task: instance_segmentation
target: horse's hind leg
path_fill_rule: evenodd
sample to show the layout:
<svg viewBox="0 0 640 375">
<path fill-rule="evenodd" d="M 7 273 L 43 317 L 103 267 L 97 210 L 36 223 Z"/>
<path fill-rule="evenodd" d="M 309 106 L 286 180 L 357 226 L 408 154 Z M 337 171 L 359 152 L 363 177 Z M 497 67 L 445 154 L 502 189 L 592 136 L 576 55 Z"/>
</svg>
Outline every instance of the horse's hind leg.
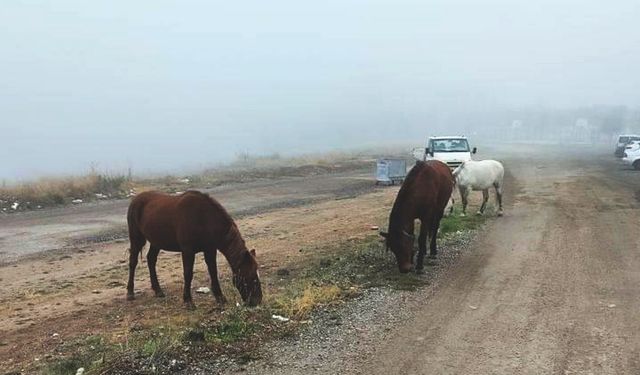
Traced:
<svg viewBox="0 0 640 375">
<path fill-rule="evenodd" d="M 223 294 L 220 286 L 218 276 L 216 258 L 217 252 L 216 248 L 211 250 L 205 250 L 204 253 L 205 261 L 207 265 L 209 274 L 210 275 L 212 292 L 218 304 L 226 304 L 226 299 Z"/>
<path fill-rule="evenodd" d="M 466 208 L 468 203 L 468 199 L 469 189 L 461 187 L 460 185 L 459 190 L 459 192 L 461 196 L 462 206 L 462 212 L 461 216 L 466 216 Z"/>
<path fill-rule="evenodd" d="M 416 273 L 422 273 L 424 269 L 424 259 L 426 252 L 426 243 L 428 232 L 428 223 L 421 221 L 420 232 L 418 240 L 419 249 L 416 262 Z"/>
<path fill-rule="evenodd" d="M 146 242 L 145 237 L 130 234 L 129 264 L 129 275 L 127 287 L 127 300 L 131 300 L 135 299 L 134 288 L 134 284 L 135 270 L 137 266 L 138 262 L 138 257 L 144 246 Z"/>
<path fill-rule="evenodd" d="M 483 197 L 483 201 L 479 211 L 478 212 L 479 216 L 483 214 L 487 204 L 489 197 L 489 193 L 488 189 L 486 189 L 482 191 Z"/>
<path fill-rule="evenodd" d="M 151 286 L 155 293 L 156 297 L 164 297 L 165 295 L 159 284 L 157 276 L 156 269 L 157 258 L 160 251 L 158 247 L 151 245 L 149 251 L 147 255 L 148 266 L 150 275 Z"/>
<path fill-rule="evenodd" d="M 497 215 L 499 216 L 503 216 L 502 197 L 503 192 L 502 185 L 500 184 L 495 184 L 496 193 L 496 197 L 498 205 L 498 211 Z"/>
</svg>

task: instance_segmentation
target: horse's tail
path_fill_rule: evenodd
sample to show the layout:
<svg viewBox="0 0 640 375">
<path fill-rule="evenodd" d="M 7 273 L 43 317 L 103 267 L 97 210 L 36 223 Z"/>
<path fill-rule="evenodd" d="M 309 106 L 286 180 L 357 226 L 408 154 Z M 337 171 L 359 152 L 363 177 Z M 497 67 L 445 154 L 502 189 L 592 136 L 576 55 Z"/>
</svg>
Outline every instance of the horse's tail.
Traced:
<svg viewBox="0 0 640 375">
<path fill-rule="evenodd" d="M 127 214 L 128 233 L 130 242 L 130 246 L 127 250 L 130 255 L 134 251 L 139 252 L 142 260 L 143 256 L 143 248 L 146 243 L 146 239 L 140 229 L 140 220 L 143 210 L 144 204 L 135 198 L 131 202 L 128 209 Z"/>
<path fill-rule="evenodd" d="M 457 176 L 461 171 L 464 168 L 466 161 L 463 161 L 461 164 L 452 171 L 452 174 L 454 178 L 454 184 L 455 186 Z"/>
<path fill-rule="evenodd" d="M 125 254 L 131 254 L 131 247 L 129 247 L 125 250 Z M 142 263 L 143 259 L 143 251 L 141 251 L 139 252 L 140 256 L 140 260 Z"/>
</svg>

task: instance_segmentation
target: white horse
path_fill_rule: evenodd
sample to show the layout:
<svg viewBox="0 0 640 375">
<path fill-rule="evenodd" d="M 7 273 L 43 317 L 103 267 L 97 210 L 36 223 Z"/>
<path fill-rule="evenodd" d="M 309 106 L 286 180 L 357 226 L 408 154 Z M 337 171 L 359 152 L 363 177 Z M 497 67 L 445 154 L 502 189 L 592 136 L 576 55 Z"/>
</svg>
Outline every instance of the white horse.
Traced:
<svg viewBox="0 0 640 375">
<path fill-rule="evenodd" d="M 466 208 L 468 201 L 468 195 L 471 190 L 475 191 L 482 190 L 483 194 L 483 201 L 478 214 L 483 214 L 489 197 L 489 188 L 494 187 L 496 191 L 497 201 L 499 207 L 498 212 L 498 217 L 503 215 L 502 203 L 504 168 L 500 162 L 493 160 L 476 161 L 470 160 L 464 162 L 452 172 L 459 190 L 462 201 L 463 209 L 462 216 L 466 215 Z"/>
</svg>

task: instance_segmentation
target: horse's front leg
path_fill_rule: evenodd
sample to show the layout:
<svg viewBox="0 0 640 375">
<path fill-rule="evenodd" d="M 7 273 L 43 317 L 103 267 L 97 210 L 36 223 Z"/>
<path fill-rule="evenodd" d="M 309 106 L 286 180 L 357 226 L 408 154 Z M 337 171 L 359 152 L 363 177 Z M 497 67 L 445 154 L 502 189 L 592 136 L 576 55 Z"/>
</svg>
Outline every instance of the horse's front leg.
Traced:
<svg viewBox="0 0 640 375">
<path fill-rule="evenodd" d="M 488 189 L 484 189 L 482 192 L 483 196 L 483 201 L 479 211 L 478 210 L 478 215 L 482 215 L 483 214 L 487 204 L 489 197 L 489 193 Z"/>
<path fill-rule="evenodd" d="M 222 305 L 226 303 L 226 299 L 223 294 L 220 286 L 218 277 L 216 257 L 217 253 L 216 248 L 211 250 L 205 250 L 204 253 L 205 261 L 207 265 L 209 274 L 210 276 L 212 292 L 218 304 Z"/>
<path fill-rule="evenodd" d="M 426 241 L 428 233 L 428 223 L 421 221 L 420 232 L 418 239 L 418 243 L 419 249 L 416 262 L 416 273 L 424 273 L 424 258 L 426 254 Z"/>
<path fill-rule="evenodd" d="M 432 226 L 430 229 L 430 234 L 429 232 L 430 240 L 430 251 L 429 258 L 432 259 L 436 259 L 438 251 L 437 250 L 437 238 L 440 222 L 442 218 L 443 215 L 439 215 L 441 216 L 437 217 Z"/>
<path fill-rule="evenodd" d="M 182 248 L 182 256 L 183 268 L 184 280 L 183 301 L 186 308 L 190 309 L 194 309 L 195 305 L 193 302 L 191 292 L 191 286 L 193 275 L 193 271 L 195 255 L 194 250 Z"/>
</svg>

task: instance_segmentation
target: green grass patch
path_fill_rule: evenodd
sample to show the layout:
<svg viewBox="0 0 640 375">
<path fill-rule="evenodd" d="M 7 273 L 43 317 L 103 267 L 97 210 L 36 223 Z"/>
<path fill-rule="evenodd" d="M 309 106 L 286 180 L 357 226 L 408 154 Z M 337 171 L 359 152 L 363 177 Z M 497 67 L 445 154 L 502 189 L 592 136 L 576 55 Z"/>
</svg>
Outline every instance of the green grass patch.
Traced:
<svg viewBox="0 0 640 375">
<path fill-rule="evenodd" d="M 101 335 L 92 335 L 87 337 L 71 341 L 63 345 L 59 350 L 62 352 L 67 353 L 64 357 L 56 359 L 45 366 L 42 373 L 46 375 L 62 375 L 75 374 L 78 368 L 82 367 L 86 369 L 85 373 L 89 373 L 100 370 L 108 359 L 108 355 L 118 351 L 118 347 L 110 343 Z"/>
<path fill-rule="evenodd" d="M 242 307 L 238 307 L 226 312 L 224 319 L 220 320 L 209 326 L 205 327 L 204 334 L 205 341 L 215 344 L 228 344 L 240 341 L 260 331 L 266 321 L 267 315 L 260 311 L 251 311 Z"/>
<path fill-rule="evenodd" d="M 465 216 L 460 216 L 461 211 L 459 208 L 455 208 L 453 214 L 446 217 L 441 220 L 439 232 L 443 237 L 451 233 L 455 233 L 459 231 L 466 231 L 475 229 L 485 222 L 486 218 L 486 215 L 492 215 L 493 211 L 489 206 L 485 211 L 485 215 L 468 214 Z"/>
</svg>

